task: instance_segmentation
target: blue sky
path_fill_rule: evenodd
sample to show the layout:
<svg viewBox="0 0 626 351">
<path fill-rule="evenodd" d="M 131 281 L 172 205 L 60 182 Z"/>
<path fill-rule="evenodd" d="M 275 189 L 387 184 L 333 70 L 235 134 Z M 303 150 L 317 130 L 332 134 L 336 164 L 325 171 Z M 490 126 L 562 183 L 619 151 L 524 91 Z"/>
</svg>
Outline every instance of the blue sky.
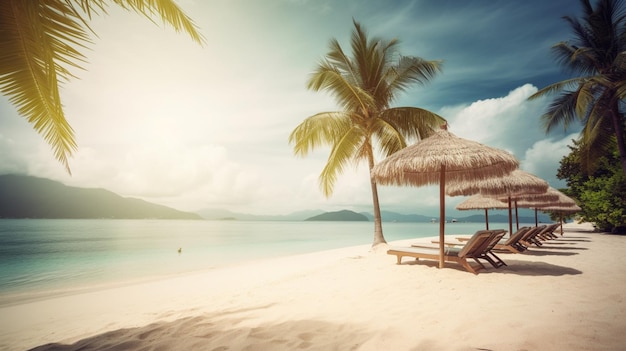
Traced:
<svg viewBox="0 0 626 351">
<path fill-rule="evenodd" d="M 255 214 L 283 214 L 307 209 L 372 211 L 369 178 L 365 164 L 347 170 L 340 178 L 333 196 L 325 199 L 318 187 L 318 177 L 329 153 L 325 147 L 304 158 L 294 157 L 287 136 L 302 120 L 318 112 L 338 110 L 332 96 L 306 90 L 306 80 L 327 51 L 330 38 L 336 38 L 348 51 L 353 19 L 361 23 L 371 36 L 400 39 L 400 54 L 443 61 L 443 72 L 425 86 L 416 86 L 401 96 L 393 105 L 424 107 L 447 118 L 454 134 L 513 152 L 521 162 L 521 168 L 545 179 L 556 189 L 565 185 L 555 177 L 560 159 L 569 152 L 568 146 L 579 130 L 558 130 L 546 136 L 539 119 L 549 100 L 527 101 L 527 97 L 546 85 L 566 77 L 551 55 L 550 46 L 571 36 L 563 15 L 580 16 L 579 2 L 570 0 L 495 1 L 491 0 L 400 1 L 216 0 L 180 0 L 179 5 L 193 18 L 208 42 L 203 48 L 173 29 L 112 7 L 107 16 L 93 18 L 92 27 L 98 35 L 87 54 L 86 70 L 74 72 L 81 78 L 65 84 L 61 92 L 67 117 L 75 131 L 79 149 L 70 161 L 73 176 L 67 175 L 40 136 L 36 134 L 5 97 L 0 97 L 0 173 L 19 173 L 55 179 L 69 185 L 93 188 L 106 188 L 126 197 L 135 197 L 185 210 L 216 208 Z M 439 212 L 437 187 L 411 188 L 380 187 L 382 209 L 435 216 Z M 462 198 L 447 198 L 448 214 L 469 215 L 452 210 Z"/>
</svg>

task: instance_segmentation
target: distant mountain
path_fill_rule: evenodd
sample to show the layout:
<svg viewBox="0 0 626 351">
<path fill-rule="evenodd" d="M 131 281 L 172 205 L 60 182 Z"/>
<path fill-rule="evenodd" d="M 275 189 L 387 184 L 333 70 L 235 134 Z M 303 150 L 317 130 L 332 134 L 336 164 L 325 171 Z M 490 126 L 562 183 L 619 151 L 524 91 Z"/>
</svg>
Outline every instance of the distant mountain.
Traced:
<svg viewBox="0 0 626 351">
<path fill-rule="evenodd" d="M 47 179 L 20 175 L 0 175 L 0 218 L 63 218 L 72 219 L 103 218 L 128 219 L 145 219 L 149 218 L 162 219 L 202 219 L 198 214 L 180 211 L 175 209 L 133 198 L 124 198 L 110 191 L 102 189 L 92 189 L 67 186 L 59 182 Z"/>
<path fill-rule="evenodd" d="M 409 215 L 401 214 L 395 212 L 381 211 L 381 215 L 383 222 L 430 222 L 434 220 L 438 222 L 440 218 L 413 214 Z M 464 217 L 445 217 L 448 222 L 456 221 L 457 222 L 468 222 L 473 223 L 484 222 L 485 218 L 483 214 L 479 215 L 472 215 Z M 508 223 L 508 216 L 499 214 L 491 215 L 490 213 L 489 218 L 489 222 L 498 223 Z M 534 217 L 527 217 L 521 216 L 519 219 L 520 223 L 534 223 L 535 221 Z M 551 221 L 548 216 L 541 214 L 538 217 L 539 222 L 543 222 L 547 223 Z M 364 215 L 371 221 L 375 220 L 372 214 L 365 212 L 360 213 Z"/>
<path fill-rule="evenodd" d="M 432 217 L 414 214 L 407 215 L 394 212 L 386 211 L 381 211 L 381 217 L 383 222 L 431 222 Z M 365 216 L 371 221 L 373 221 L 375 217 L 371 214 L 366 212 L 360 212 Z"/>
<path fill-rule="evenodd" d="M 347 210 L 340 210 L 342 211 L 331 212 L 327 212 L 305 219 L 305 221 L 368 221 L 368 218 L 362 214 L 353 211 Z"/>
<path fill-rule="evenodd" d="M 309 210 L 296 212 L 285 215 L 254 215 L 237 213 L 221 209 L 205 209 L 196 212 L 205 219 L 216 220 L 226 220 L 259 221 L 303 221 L 321 214 L 328 213 L 321 210 Z M 388 211 L 381 211 L 381 214 L 383 222 L 424 223 L 434 221 L 438 221 L 438 217 L 426 216 L 415 214 L 404 214 Z M 478 214 L 462 217 L 447 217 L 448 222 L 455 220 L 458 222 L 480 223 L 485 221 L 483 214 Z M 495 223 L 508 223 L 508 216 L 500 214 L 489 214 L 489 221 Z M 520 223 L 535 223 L 534 217 L 523 217 L 519 217 Z M 547 215 L 539 214 L 539 222 L 547 223 L 552 222 Z M 360 214 L 366 217 L 368 221 L 373 222 L 374 218 L 372 214 L 367 212 L 360 212 Z"/>
<path fill-rule="evenodd" d="M 306 219 L 325 212 L 321 210 L 308 210 L 295 212 L 287 215 L 257 215 L 237 213 L 228 210 L 220 209 L 203 209 L 195 212 L 204 219 L 213 220 L 217 220 L 230 219 L 246 221 L 303 221 Z"/>
</svg>

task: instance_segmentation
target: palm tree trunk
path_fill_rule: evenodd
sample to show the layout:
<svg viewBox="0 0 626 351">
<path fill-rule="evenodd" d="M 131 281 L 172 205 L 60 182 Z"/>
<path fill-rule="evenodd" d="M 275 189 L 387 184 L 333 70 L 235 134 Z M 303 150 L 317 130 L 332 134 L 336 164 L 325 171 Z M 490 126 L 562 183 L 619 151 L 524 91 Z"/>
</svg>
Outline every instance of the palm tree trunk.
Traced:
<svg viewBox="0 0 626 351">
<path fill-rule="evenodd" d="M 373 176 L 372 175 L 372 170 L 374 166 L 374 161 L 373 154 L 371 151 L 368 156 L 371 189 L 372 189 L 373 202 L 374 222 L 374 239 L 372 245 L 373 248 L 381 244 L 387 244 L 383 234 L 382 225 L 382 220 L 377 189 L 377 185 Z"/>
<path fill-rule="evenodd" d="M 617 103 L 616 102 L 611 110 L 612 119 L 614 126 L 619 154 L 621 164 L 624 175 L 626 175 L 626 146 L 624 134 L 624 127 L 621 114 Z"/>
</svg>

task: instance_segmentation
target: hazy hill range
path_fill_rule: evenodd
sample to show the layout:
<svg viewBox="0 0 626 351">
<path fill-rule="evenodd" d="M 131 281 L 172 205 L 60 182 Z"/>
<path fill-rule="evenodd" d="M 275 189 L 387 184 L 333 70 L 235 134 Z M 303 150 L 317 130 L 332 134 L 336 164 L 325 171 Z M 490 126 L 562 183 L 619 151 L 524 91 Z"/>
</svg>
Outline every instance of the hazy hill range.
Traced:
<svg viewBox="0 0 626 351">
<path fill-rule="evenodd" d="M 175 209 L 133 198 L 125 198 L 107 190 L 70 187 L 59 182 L 37 177 L 17 175 L 0 175 L 0 218 L 60 218 L 77 219 L 98 218 L 133 219 L 203 219 L 198 214 L 180 211 Z"/>
<path fill-rule="evenodd" d="M 285 215 L 258 215 L 238 213 L 222 209 L 204 209 L 196 211 L 196 212 L 205 219 L 212 220 L 230 220 L 255 221 L 303 221 L 311 217 L 324 213 L 324 210 L 310 210 L 300 211 Z"/>
<path fill-rule="evenodd" d="M 373 222 L 373 214 L 366 212 L 355 213 L 357 212 L 347 210 L 330 212 L 325 212 L 321 210 L 313 210 L 296 212 L 286 215 L 259 215 L 243 214 L 221 209 L 205 209 L 197 212 L 201 216 L 206 219 L 213 220 L 231 220 L 254 221 L 307 221 L 312 220 L 335 221 L 349 221 L 354 220 L 354 214 L 366 217 L 358 219 Z M 388 211 L 382 211 L 381 214 L 383 222 L 397 222 L 428 223 L 434 220 L 438 221 L 438 217 L 425 216 L 417 214 L 411 214 L 407 215 Z M 455 220 L 459 222 L 474 222 L 479 223 L 485 221 L 483 214 L 476 214 L 464 217 L 447 217 L 448 222 Z M 491 223 L 508 223 L 508 216 L 499 214 L 490 214 L 489 219 Z M 520 223 L 535 223 L 534 217 L 527 217 L 519 217 Z M 540 214 L 539 221 L 546 223 L 551 222 L 548 216 Z"/>
<path fill-rule="evenodd" d="M 306 221 L 369 221 L 365 215 L 361 214 L 348 210 L 343 210 L 339 211 L 333 212 L 328 212 L 311 217 L 306 219 Z"/>
<path fill-rule="evenodd" d="M 381 215 L 383 222 L 427 222 L 438 221 L 439 217 L 431 217 L 415 214 L 407 215 L 386 211 L 381 211 Z M 485 222 L 484 214 L 478 214 L 462 217 L 445 217 L 448 222 L 455 220 L 459 222 Z M 498 223 L 508 223 L 508 216 L 500 214 L 489 214 L 489 222 Z M 520 216 L 519 219 L 520 223 L 534 223 L 536 218 L 530 217 Z M 547 223 L 552 222 L 547 215 L 539 214 L 538 217 L 539 222 Z M 361 214 L 365 215 L 370 221 L 374 220 L 373 214 L 362 212 Z"/>
</svg>

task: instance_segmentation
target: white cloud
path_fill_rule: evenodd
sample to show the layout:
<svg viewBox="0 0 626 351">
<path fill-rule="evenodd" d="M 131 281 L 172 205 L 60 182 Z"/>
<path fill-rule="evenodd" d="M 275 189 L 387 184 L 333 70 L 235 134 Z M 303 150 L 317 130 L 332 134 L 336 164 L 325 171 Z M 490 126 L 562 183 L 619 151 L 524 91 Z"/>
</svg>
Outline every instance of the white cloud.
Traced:
<svg viewBox="0 0 626 351">
<path fill-rule="evenodd" d="M 450 130 L 458 136 L 480 142 L 495 147 L 505 148 L 516 153 L 524 149 L 533 139 L 538 137 L 540 132 L 538 118 L 545 107 L 545 103 L 541 101 L 527 101 L 528 97 L 537 91 L 537 88 L 528 83 L 509 92 L 506 96 L 479 100 L 468 105 L 447 107 L 443 107 L 440 113 L 449 120 Z"/>
<path fill-rule="evenodd" d="M 571 152 L 567 145 L 572 145 L 572 140 L 578 139 L 578 132 L 561 139 L 555 140 L 546 139 L 537 141 L 530 148 L 526 150 L 522 163 L 523 169 L 540 177 L 549 182 L 551 186 L 557 188 L 565 185 L 564 181 L 556 179 L 556 174 L 562 158 Z"/>
</svg>

